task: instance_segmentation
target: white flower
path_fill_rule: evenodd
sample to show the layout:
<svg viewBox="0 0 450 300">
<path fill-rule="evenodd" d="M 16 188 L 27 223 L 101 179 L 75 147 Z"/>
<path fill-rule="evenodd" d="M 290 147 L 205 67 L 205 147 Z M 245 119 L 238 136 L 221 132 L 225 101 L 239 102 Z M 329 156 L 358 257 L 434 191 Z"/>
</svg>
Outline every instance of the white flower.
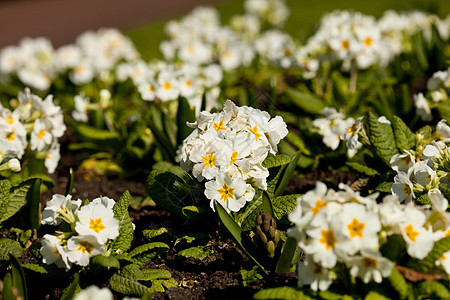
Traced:
<svg viewBox="0 0 450 300">
<path fill-rule="evenodd" d="M 219 173 L 214 180 L 206 182 L 205 187 L 205 194 L 207 198 L 211 200 L 210 203 L 211 208 L 214 210 L 214 202 L 217 201 L 221 205 L 222 205 L 227 212 L 233 211 L 237 212 L 246 204 L 247 200 L 244 195 L 247 191 L 247 186 L 244 180 L 240 179 L 241 178 L 232 179 L 228 173 Z"/>
<path fill-rule="evenodd" d="M 58 143 L 54 143 L 50 148 L 46 155 L 44 164 L 50 174 L 54 173 L 55 170 L 61 157 L 60 152 L 60 144 Z"/>
<path fill-rule="evenodd" d="M 404 205 L 400 204 L 397 195 L 388 195 L 383 198 L 382 203 L 378 205 L 378 209 L 381 223 L 384 227 L 388 234 L 395 234 L 400 233 L 398 225 L 406 221 L 404 213 Z"/>
<path fill-rule="evenodd" d="M 72 197 L 70 194 L 66 196 L 58 194 L 55 194 L 50 201 L 47 202 L 44 210 L 42 213 L 42 219 L 41 224 L 56 225 L 60 224 L 62 219 L 70 223 L 75 221 L 73 214 L 81 205 L 81 200 L 79 199 L 75 201 L 71 199 Z"/>
<path fill-rule="evenodd" d="M 361 250 L 361 256 L 352 257 L 347 260 L 347 264 L 350 269 L 350 274 L 354 277 L 358 277 L 362 279 L 364 283 L 368 283 L 373 280 L 377 283 L 381 283 L 382 279 L 390 276 L 391 273 L 394 266 L 392 262 L 382 256 L 379 252 L 372 250 L 366 249 Z"/>
<path fill-rule="evenodd" d="M 445 119 L 442 120 L 437 123 L 436 128 L 436 133 L 441 140 L 447 143 L 450 142 L 450 126 L 448 125 L 447 124 Z"/>
<path fill-rule="evenodd" d="M 391 189 L 392 193 L 398 196 L 400 202 L 404 202 L 406 203 L 410 202 L 415 195 L 413 191 L 413 184 L 410 180 L 408 175 L 407 174 L 403 172 L 399 172 L 394 178 L 394 182 L 391 187 Z"/>
<path fill-rule="evenodd" d="M 102 196 L 97 198 L 96 198 L 91 201 L 91 203 L 96 204 L 100 204 L 104 206 L 109 209 L 113 209 L 114 205 L 116 204 L 115 200 L 112 199 L 108 197 Z"/>
<path fill-rule="evenodd" d="M 443 253 L 440 257 L 436 262 L 436 265 L 441 265 L 444 269 L 447 274 L 450 274 L 450 251 L 446 251 L 448 252 Z"/>
<path fill-rule="evenodd" d="M 73 118 L 77 121 L 82 122 L 86 122 L 88 121 L 87 108 L 88 103 L 89 105 L 90 100 L 82 94 L 81 94 L 74 96 L 75 107 L 74 111 L 72 113 Z"/>
<path fill-rule="evenodd" d="M 74 300 L 113 300 L 114 298 L 112 292 L 107 288 L 100 288 L 94 285 L 92 285 L 82 290 L 75 296 Z"/>
<path fill-rule="evenodd" d="M 147 101 L 152 101 L 154 100 L 156 96 L 155 87 L 155 83 L 154 83 L 150 81 L 146 81 L 148 82 L 143 82 L 139 84 L 138 89 L 142 98 L 143 99 Z"/>
<path fill-rule="evenodd" d="M 414 165 L 415 159 L 413 155 L 410 151 L 406 150 L 404 150 L 405 154 L 396 154 L 391 157 L 390 162 L 392 169 L 398 172 L 402 172 L 407 173 L 410 168 Z"/>
<path fill-rule="evenodd" d="M 107 208 L 106 206 L 95 203 L 91 203 L 84 206 L 76 213 L 79 219 L 75 226 L 75 230 L 78 234 L 83 235 L 89 235 L 93 236 L 97 239 L 100 244 L 104 244 L 110 239 L 116 238 L 119 234 L 119 221 L 114 218 L 114 213 L 111 208 Z"/>
<path fill-rule="evenodd" d="M 429 230 L 424 227 L 426 219 L 426 217 L 424 213 L 416 208 L 412 204 L 407 206 L 406 205 L 404 212 L 405 217 L 405 221 L 400 224 L 400 231 L 406 243 L 407 247 L 407 253 L 412 257 L 419 259 L 425 258 L 432 249 L 434 245 L 434 241 L 433 232 Z"/>
<path fill-rule="evenodd" d="M 175 75 L 170 72 L 166 71 L 162 71 L 158 76 L 156 92 L 156 96 L 164 102 L 171 100 L 174 100 L 178 98 L 180 94 L 179 87 L 179 83 L 176 78 Z"/>
<path fill-rule="evenodd" d="M 329 270 L 323 267 L 319 264 L 314 262 L 311 257 L 312 256 L 307 255 L 304 261 L 298 262 L 298 283 L 299 287 L 306 285 L 310 285 L 311 289 L 315 291 L 319 290 L 323 291 L 328 289 L 332 282 L 328 275 L 329 274 Z"/>
<path fill-rule="evenodd" d="M 30 145 L 32 150 L 41 151 L 42 151 L 48 147 L 52 142 L 53 137 L 48 127 L 49 126 L 46 126 L 45 122 L 40 119 L 36 119 L 34 123 L 33 130 L 31 134 L 31 136 Z"/>
<path fill-rule="evenodd" d="M 420 116 L 422 120 L 426 121 L 430 121 L 432 120 L 432 116 L 430 108 L 426 99 L 422 93 L 414 94 L 413 98 L 416 109 L 416 113 Z"/>
<path fill-rule="evenodd" d="M 203 178 L 209 179 L 213 179 L 218 173 L 220 166 L 226 166 L 230 164 L 230 159 L 220 148 L 221 143 L 216 140 L 212 140 L 204 146 L 198 146 L 191 151 L 190 160 L 194 163 L 193 170 L 193 174 L 200 182 Z"/>
<path fill-rule="evenodd" d="M 90 235 L 88 236 L 74 236 L 70 238 L 67 242 L 67 256 L 70 262 L 77 264 L 81 266 L 87 266 L 89 263 L 90 257 L 105 253 L 104 252 L 103 245 L 99 244 L 95 236 Z"/>
<path fill-rule="evenodd" d="M 70 265 L 67 254 L 63 247 L 60 245 L 60 241 L 57 237 L 52 235 L 46 234 L 41 241 L 42 246 L 40 249 L 40 253 L 42 254 L 44 263 L 49 264 L 55 263 L 59 268 L 65 268 L 69 270 L 71 266 Z"/>
</svg>

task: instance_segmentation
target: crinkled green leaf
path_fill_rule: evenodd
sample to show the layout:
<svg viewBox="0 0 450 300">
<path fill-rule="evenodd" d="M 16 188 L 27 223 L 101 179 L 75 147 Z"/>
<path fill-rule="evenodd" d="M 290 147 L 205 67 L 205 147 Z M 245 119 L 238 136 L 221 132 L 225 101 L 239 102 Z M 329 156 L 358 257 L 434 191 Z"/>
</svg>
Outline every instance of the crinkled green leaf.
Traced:
<svg viewBox="0 0 450 300">
<path fill-rule="evenodd" d="M 98 255 L 91 258 L 91 263 L 98 265 L 102 267 L 109 268 L 120 268 L 120 264 L 118 260 L 114 257 L 110 256 Z"/>
<path fill-rule="evenodd" d="M 141 271 L 140 267 L 135 264 L 129 264 L 119 270 L 119 275 L 129 279 L 137 281 L 138 280 L 143 276 L 142 269 Z"/>
<path fill-rule="evenodd" d="M 376 170 L 361 164 L 356 162 L 346 162 L 346 164 L 348 167 L 354 171 L 364 175 L 371 176 L 379 175 L 379 172 Z"/>
<path fill-rule="evenodd" d="M 256 189 L 255 195 L 252 201 L 248 202 L 239 212 L 233 214 L 233 218 L 238 225 L 242 227 L 242 229 L 246 231 L 251 230 L 254 226 L 256 221 L 256 217 L 259 213 L 262 207 L 262 190 Z"/>
<path fill-rule="evenodd" d="M 375 153 L 386 165 L 390 167 L 390 160 L 393 155 L 398 153 L 398 151 L 392 128 L 389 124 L 379 122 L 373 113 L 369 112 L 368 117 L 368 132 L 370 143 L 374 147 Z"/>
<path fill-rule="evenodd" d="M 188 174 L 183 171 L 178 174 L 171 172 L 164 172 L 155 170 L 150 173 L 148 180 L 148 192 L 152 199 L 161 207 L 184 218 L 182 208 L 191 205 L 195 205 L 196 202 L 203 197 L 203 188 L 201 188 L 191 180 Z"/>
<path fill-rule="evenodd" d="M 417 290 L 419 291 L 420 296 L 424 297 L 425 296 L 429 297 L 432 299 L 450 299 L 450 292 L 448 288 L 446 286 L 441 283 L 437 281 L 422 281 L 424 282 L 420 282 L 417 286 Z"/>
<path fill-rule="evenodd" d="M 391 298 L 389 298 L 375 291 L 370 291 L 366 296 L 364 299 L 365 300 L 391 300 Z"/>
<path fill-rule="evenodd" d="M 258 281 L 263 278 L 261 274 L 258 273 L 258 268 L 259 267 L 255 266 L 251 269 L 253 270 L 240 270 L 241 275 L 242 279 L 242 283 L 244 287 L 245 287 L 253 283 Z"/>
<path fill-rule="evenodd" d="M 192 247 L 182 250 L 177 253 L 178 256 L 182 256 L 187 258 L 192 257 L 198 259 L 203 259 L 213 254 L 214 252 L 214 250 L 210 249 L 205 249 L 204 246 L 195 246 L 197 247 Z"/>
<path fill-rule="evenodd" d="M 445 237 L 435 243 L 433 248 L 430 252 L 424 259 L 420 260 L 414 260 L 414 263 L 411 264 L 411 267 L 421 272 L 429 272 L 435 267 L 435 263 L 442 255 L 444 253 L 450 250 L 450 237 Z"/>
<path fill-rule="evenodd" d="M 152 280 L 152 286 L 150 287 L 150 291 L 153 292 L 163 292 L 167 289 L 178 286 L 178 282 L 175 279 L 171 278 L 170 279 L 166 279 Z"/>
<path fill-rule="evenodd" d="M 204 217 L 206 214 L 205 210 L 203 208 L 196 206 L 194 206 L 190 205 L 192 206 L 186 206 L 182 208 L 182 212 L 185 217 L 189 220 L 198 220 Z"/>
<path fill-rule="evenodd" d="M 163 234 L 168 233 L 168 232 L 167 228 L 163 227 L 156 229 L 151 229 L 145 230 L 142 232 L 144 237 L 150 240 L 154 238 Z"/>
<path fill-rule="evenodd" d="M 386 182 L 382 182 L 374 189 L 377 191 L 383 192 L 386 193 L 391 193 L 391 189 L 393 182 L 389 182 L 385 181 Z"/>
<path fill-rule="evenodd" d="M 446 183 L 440 183 L 439 185 L 439 189 L 442 193 L 447 199 L 450 199 L 450 188 L 448 188 Z"/>
<path fill-rule="evenodd" d="M 6 238 L 4 238 L 0 240 L 0 260 L 9 260 L 9 254 L 11 254 L 17 257 L 21 257 L 23 249 L 22 248 L 19 242 Z"/>
<path fill-rule="evenodd" d="M 398 294 L 398 298 L 401 299 L 405 299 L 407 298 L 410 291 L 411 287 L 406 281 L 400 272 L 395 268 L 393 268 L 391 274 L 388 278 L 389 281 L 392 287 Z"/>
<path fill-rule="evenodd" d="M 392 121 L 392 129 L 393 127 L 395 137 L 396 145 L 398 149 L 402 154 L 404 150 L 408 150 L 412 149 L 415 145 L 416 144 L 416 140 L 415 135 L 403 121 L 402 119 L 397 116 L 394 115 Z"/>
<path fill-rule="evenodd" d="M 319 295 L 321 299 L 330 300 L 352 300 L 353 298 L 349 295 L 347 295 L 336 292 L 329 290 L 324 290 L 326 291 L 321 291 L 320 290 Z"/>
<path fill-rule="evenodd" d="M 0 223 L 3 219 L 3 217 L 6 212 L 8 205 L 10 197 L 10 193 L 11 185 L 10 181 L 6 179 L 0 181 L 0 217 Z"/>
<path fill-rule="evenodd" d="M 132 250 L 129 254 L 135 261 L 138 266 L 142 266 L 149 262 L 152 259 L 158 255 L 167 251 L 168 251 L 169 247 L 167 244 L 159 242 L 153 242 L 155 243 L 150 243 L 139 246 Z"/>
<path fill-rule="evenodd" d="M 289 155 L 281 154 L 280 155 L 272 156 L 267 157 L 263 162 L 262 165 L 268 169 L 281 166 L 288 164 L 291 160 L 290 156 Z"/>
<path fill-rule="evenodd" d="M 290 195 L 280 196 L 273 199 L 272 202 L 273 209 L 275 218 L 279 220 L 284 216 L 288 214 L 292 211 L 294 210 L 297 205 L 297 198 L 301 195 L 297 194 L 292 194 Z"/>
<path fill-rule="evenodd" d="M 127 191 L 125 191 L 121 198 L 116 203 L 113 208 L 114 213 L 114 217 L 119 221 L 119 236 L 113 241 L 112 246 L 112 252 L 124 253 L 131 247 L 131 243 L 133 239 L 133 232 L 134 232 L 130 216 L 129 215 L 128 209 L 130 198 L 130 193 Z"/>
<path fill-rule="evenodd" d="M 23 264 L 21 265 L 23 269 L 32 271 L 38 273 L 44 274 L 48 274 L 48 272 L 46 268 L 40 265 L 36 264 Z"/>
<path fill-rule="evenodd" d="M 109 281 L 111 289 L 119 293 L 129 296 L 129 295 L 140 296 L 144 295 L 145 293 L 150 291 L 148 288 L 135 280 L 130 279 L 122 276 L 116 273 L 114 274 L 113 274 Z"/>
<path fill-rule="evenodd" d="M 27 194 L 31 186 L 35 179 L 30 179 L 32 180 L 27 180 L 22 182 L 16 186 L 12 187 L 10 191 L 10 198 L 7 205 L 6 209 L 3 214 L 0 218 L 0 223 L 8 219 L 18 212 L 27 202 Z"/>
<path fill-rule="evenodd" d="M 253 295 L 253 299 L 273 299 L 294 300 L 300 299 L 305 300 L 312 300 L 312 298 L 304 294 L 302 291 L 290 286 L 284 286 L 282 287 L 272 288 L 259 291 Z"/>
<path fill-rule="evenodd" d="M 418 204 L 425 205 L 430 205 L 432 204 L 430 198 L 429 200 L 428 194 L 423 194 L 418 196 L 416 195 L 417 198 L 415 199 Z"/>
<path fill-rule="evenodd" d="M 169 279 L 171 278 L 171 274 L 168 270 L 162 269 L 142 269 L 141 272 L 142 272 L 142 276 L 138 279 L 144 281 L 149 281 L 159 279 Z"/>
</svg>

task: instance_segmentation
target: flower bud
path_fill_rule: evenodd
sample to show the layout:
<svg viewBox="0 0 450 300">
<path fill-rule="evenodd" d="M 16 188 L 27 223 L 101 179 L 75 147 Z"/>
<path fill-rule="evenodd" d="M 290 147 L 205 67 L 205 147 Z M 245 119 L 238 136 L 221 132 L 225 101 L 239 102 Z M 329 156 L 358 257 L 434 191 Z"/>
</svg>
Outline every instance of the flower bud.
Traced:
<svg viewBox="0 0 450 300">
<path fill-rule="evenodd" d="M 276 248 L 274 243 L 273 241 L 269 241 L 266 246 L 266 249 L 268 253 L 268 256 L 271 258 L 273 258 L 275 254 L 275 248 Z"/>
<path fill-rule="evenodd" d="M 13 158 L 7 162 L 7 165 L 10 170 L 14 172 L 20 172 L 21 168 L 21 166 L 19 160 L 15 158 Z"/>
</svg>

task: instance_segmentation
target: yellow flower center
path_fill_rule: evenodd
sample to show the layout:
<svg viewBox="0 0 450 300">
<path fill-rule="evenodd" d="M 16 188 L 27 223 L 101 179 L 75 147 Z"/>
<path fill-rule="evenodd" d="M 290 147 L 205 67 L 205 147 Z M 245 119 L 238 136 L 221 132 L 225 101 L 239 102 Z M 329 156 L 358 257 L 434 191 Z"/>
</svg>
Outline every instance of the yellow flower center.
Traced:
<svg viewBox="0 0 450 300">
<path fill-rule="evenodd" d="M 417 241 L 416 240 L 416 238 L 419 234 L 419 232 L 415 231 L 411 223 L 405 227 L 405 232 L 408 238 L 413 242 Z"/>
<path fill-rule="evenodd" d="M 86 69 L 82 66 L 79 66 L 74 69 L 75 73 L 81 73 Z"/>
<path fill-rule="evenodd" d="M 445 238 L 446 237 L 450 236 L 450 230 L 447 230 L 445 234 Z"/>
<path fill-rule="evenodd" d="M 206 156 L 202 156 L 203 162 L 202 168 L 207 167 L 207 166 L 212 168 L 217 160 L 217 159 L 212 152 L 210 154 Z"/>
<path fill-rule="evenodd" d="M 288 57 L 292 56 L 293 53 L 292 52 L 289 48 L 285 48 L 284 50 L 284 54 L 287 58 Z"/>
<path fill-rule="evenodd" d="M 102 223 L 102 219 L 100 218 L 96 219 L 90 219 L 90 223 L 89 228 L 98 233 L 106 228 Z"/>
<path fill-rule="evenodd" d="M 214 122 L 213 127 L 217 132 L 222 130 L 226 130 L 226 129 L 223 125 L 223 121 L 222 119 L 219 123 L 215 123 Z"/>
<path fill-rule="evenodd" d="M 347 40 L 343 40 L 341 43 L 342 50 L 343 49 L 345 50 L 349 49 L 349 41 Z"/>
<path fill-rule="evenodd" d="M 257 141 L 259 140 L 257 139 L 263 135 L 261 134 L 257 131 L 257 125 L 256 125 L 252 128 L 247 128 L 250 132 L 254 134 L 256 138 L 256 142 Z"/>
<path fill-rule="evenodd" d="M 352 125 L 347 131 L 347 133 L 353 136 L 354 134 L 357 130 L 357 128 L 356 123 Z"/>
<path fill-rule="evenodd" d="M 187 87 L 188 85 L 188 87 L 192 86 L 192 84 L 191 80 L 187 80 L 185 83 Z"/>
<path fill-rule="evenodd" d="M 168 90 L 171 89 L 171 85 L 170 82 L 165 82 L 164 85 L 164 89 Z"/>
<path fill-rule="evenodd" d="M 376 268 L 378 265 L 378 261 L 375 259 L 367 257 L 366 257 L 362 259 L 362 263 L 365 268 Z"/>
<path fill-rule="evenodd" d="M 321 209 L 322 208 L 327 205 L 326 203 L 321 200 L 317 200 L 316 202 L 316 206 L 313 208 L 311 210 L 313 214 L 313 216 L 317 214 Z"/>
<path fill-rule="evenodd" d="M 365 38 L 364 43 L 366 46 L 370 47 L 372 45 L 373 39 L 369 36 Z"/>
<path fill-rule="evenodd" d="M 323 275 L 323 271 L 321 266 L 318 264 L 316 264 L 314 263 L 313 273 L 316 275 Z"/>
<path fill-rule="evenodd" d="M 233 196 L 234 188 L 232 188 L 228 186 L 224 183 L 221 189 L 217 190 L 217 191 L 221 196 L 220 200 L 224 200 L 225 201 L 229 199 L 233 199 Z"/>
<path fill-rule="evenodd" d="M 337 241 L 334 234 L 332 230 L 323 230 L 321 231 L 322 237 L 319 241 L 321 243 L 325 245 L 326 250 L 328 250 L 332 248 L 334 248 L 334 246 Z"/>
<path fill-rule="evenodd" d="M 89 254 L 91 253 L 94 247 L 95 246 L 87 241 L 82 241 L 78 243 L 79 247 L 78 247 L 77 251 L 82 251 L 83 253 L 83 254 L 87 252 Z"/>
<path fill-rule="evenodd" d="M 410 195 L 411 193 L 411 189 L 409 185 L 405 184 L 404 183 L 403 190 L 405 194 L 406 195 Z"/>
<path fill-rule="evenodd" d="M 40 139 L 38 140 L 42 140 L 42 139 L 46 134 L 44 129 L 41 129 L 38 135 L 36 136 Z"/>
<path fill-rule="evenodd" d="M 238 152 L 233 152 L 231 156 L 231 158 L 230 165 L 234 164 L 237 160 Z"/>
<path fill-rule="evenodd" d="M 446 256 L 442 254 L 440 258 L 442 260 L 446 260 Z"/>
<path fill-rule="evenodd" d="M 14 123 L 14 120 L 10 117 L 5 117 L 6 122 L 11 125 L 12 124 Z"/>
<path fill-rule="evenodd" d="M 358 236 L 361 238 L 363 237 L 363 229 L 365 228 L 365 224 L 364 223 L 360 223 L 355 217 L 353 220 L 347 227 L 349 231 L 350 235 L 351 238 Z"/>
<path fill-rule="evenodd" d="M 6 135 L 6 139 L 9 141 L 14 141 L 15 139 L 14 134 L 15 136 L 15 132 L 13 132 L 15 131 L 11 132 Z"/>
<path fill-rule="evenodd" d="M 148 91 L 149 89 L 150 92 L 154 92 L 154 90 L 155 90 L 153 85 L 149 85 Z"/>
</svg>

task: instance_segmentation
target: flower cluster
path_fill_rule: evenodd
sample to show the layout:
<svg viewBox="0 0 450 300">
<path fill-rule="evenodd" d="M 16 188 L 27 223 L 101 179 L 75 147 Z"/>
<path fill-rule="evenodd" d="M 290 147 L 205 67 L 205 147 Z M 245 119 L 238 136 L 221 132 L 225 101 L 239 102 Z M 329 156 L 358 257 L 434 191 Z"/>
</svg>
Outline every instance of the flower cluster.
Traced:
<svg viewBox="0 0 450 300">
<path fill-rule="evenodd" d="M 432 77 L 428 79 L 427 84 L 428 94 L 427 92 L 426 96 L 422 93 L 415 94 L 413 98 L 416 110 L 416 114 L 424 121 L 431 121 L 433 117 L 432 114 L 431 109 L 438 107 L 441 105 L 449 105 L 445 102 L 448 102 L 450 93 L 450 68 L 446 71 L 439 71 L 434 73 Z"/>
<path fill-rule="evenodd" d="M 255 192 L 255 187 L 264 190 L 268 189 L 266 179 L 270 173 L 262 164 L 267 155 L 277 153 L 277 145 L 288 133 L 287 127 L 280 115 L 272 119 L 268 113 L 246 106 L 238 107 L 232 101 L 226 100 L 223 111 L 217 113 L 201 112 L 195 123 L 187 124 L 195 129 L 183 142 L 180 155 L 181 165 L 184 170 L 192 170 L 192 174 L 200 181 L 206 178 L 205 191 L 206 197 L 211 200 L 210 204 L 213 209 L 214 201 L 218 201 L 227 211 L 239 211 L 247 202 L 253 199 Z"/>
<path fill-rule="evenodd" d="M 55 226 L 64 223 L 69 230 L 61 232 L 57 236 L 48 234 L 44 235 L 40 251 L 43 257 L 43 262 L 47 264 L 55 263 L 59 267 L 69 270 L 73 263 L 82 266 L 87 266 L 91 257 L 106 253 L 108 244 L 119 235 L 119 222 L 114 216 L 113 208 L 115 204 L 114 200 L 107 197 L 100 197 L 93 200 L 87 205 L 81 206 L 82 200 L 73 200 L 71 195 L 63 196 L 65 195 L 55 194 L 50 201 L 48 201 L 42 214 L 43 216 L 41 223 Z"/>
<path fill-rule="evenodd" d="M 299 286 L 310 285 L 313 290 L 325 290 L 330 286 L 339 266 L 348 268 L 350 275 L 354 278 L 361 278 L 365 284 L 371 281 L 380 282 L 391 274 L 394 263 L 384 256 L 380 248 L 384 243 L 389 242 L 389 237 L 393 235 L 401 236 L 407 253 L 411 258 L 424 259 L 432 249 L 435 242 L 447 236 L 449 231 L 448 223 L 450 215 L 444 211 L 448 206 L 448 202 L 438 189 L 432 191 L 433 209 L 424 206 L 418 207 L 411 203 L 404 205 L 400 204 L 396 196 L 390 195 L 386 196 L 379 205 L 376 201 L 377 193 L 364 197 L 354 191 L 348 186 L 343 184 L 339 185 L 340 190 L 327 189 L 326 184 L 317 181 L 316 188 L 299 197 L 296 208 L 288 217 L 296 225 L 289 233 L 298 240 L 298 245 L 306 255 L 305 260 L 299 263 L 298 271 L 299 277 Z M 450 269 L 444 255 L 436 263 L 442 265 L 447 273 Z M 442 216 L 445 222 L 441 221 L 436 215 Z"/>
<path fill-rule="evenodd" d="M 54 79 L 66 73 L 73 84 L 79 85 L 91 82 L 95 76 L 102 76 L 108 73 L 119 61 L 123 60 L 130 61 L 138 58 L 138 54 L 130 40 L 125 37 L 116 29 L 102 29 L 96 32 L 88 31 L 79 36 L 75 44 L 63 46 L 55 50 L 50 41 L 44 38 L 39 38 L 33 39 L 27 38 L 21 41 L 19 45 L 6 47 L 0 51 L 0 73 L 11 77 L 15 74 L 24 85 L 41 90 L 48 90 Z"/>
<path fill-rule="evenodd" d="M 52 95 L 48 95 L 45 99 L 31 93 L 29 89 L 25 89 L 25 91 L 19 93 L 17 101 L 12 101 L 13 110 L 0 106 L 0 132 L 1 140 L 0 161 L 7 161 L 13 159 L 21 159 L 25 153 L 27 149 L 32 150 L 36 157 L 45 159 L 45 166 L 50 173 L 53 173 L 60 159 L 60 146 L 57 139 L 64 135 L 66 128 L 63 119 L 63 115 L 60 107 L 54 104 Z"/>
<path fill-rule="evenodd" d="M 427 195 L 430 199 L 430 192 L 435 189 L 439 189 L 440 184 L 448 184 L 450 176 L 450 149 L 447 145 L 450 141 L 450 127 L 444 119 L 437 124 L 435 133 L 427 140 L 423 140 L 424 137 L 420 136 L 418 138 L 421 143 L 425 145 L 417 148 L 416 150 L 411 149 L 407 150 L 405 149 L 403 154 L 399 154 L 393 155 L 390 161 L 392 168 L 397 172 L 391 189 L 393 194 L 397 195 L 400 201 L 409 202 L 413 199 L 417 199 Z"/>
<path fill-rule="evenodd" d="M 131 80 L 140 94 L 142 99 L 149 101 L 153 101 L 157 99 L 164 102 L 177 99 L 181 96 L 188 100 L 192 107 L 196 107 L 199 113 L 203 96 L 205 95 L 207 109 L 218 107 L 217 101 L 220 94 L 220 88 L 218 87 L 222 80 L 223 76 L 222 68 L 216 64 L 210 64 L 204 67 L 193 64 L 171 64 L 163 61 L 159 61 L 148 64 L 142 61 L 138 61 L 131 63 L 123 63 L 118 65 L 116 73 L 119 81 Z"/>
</svg>

